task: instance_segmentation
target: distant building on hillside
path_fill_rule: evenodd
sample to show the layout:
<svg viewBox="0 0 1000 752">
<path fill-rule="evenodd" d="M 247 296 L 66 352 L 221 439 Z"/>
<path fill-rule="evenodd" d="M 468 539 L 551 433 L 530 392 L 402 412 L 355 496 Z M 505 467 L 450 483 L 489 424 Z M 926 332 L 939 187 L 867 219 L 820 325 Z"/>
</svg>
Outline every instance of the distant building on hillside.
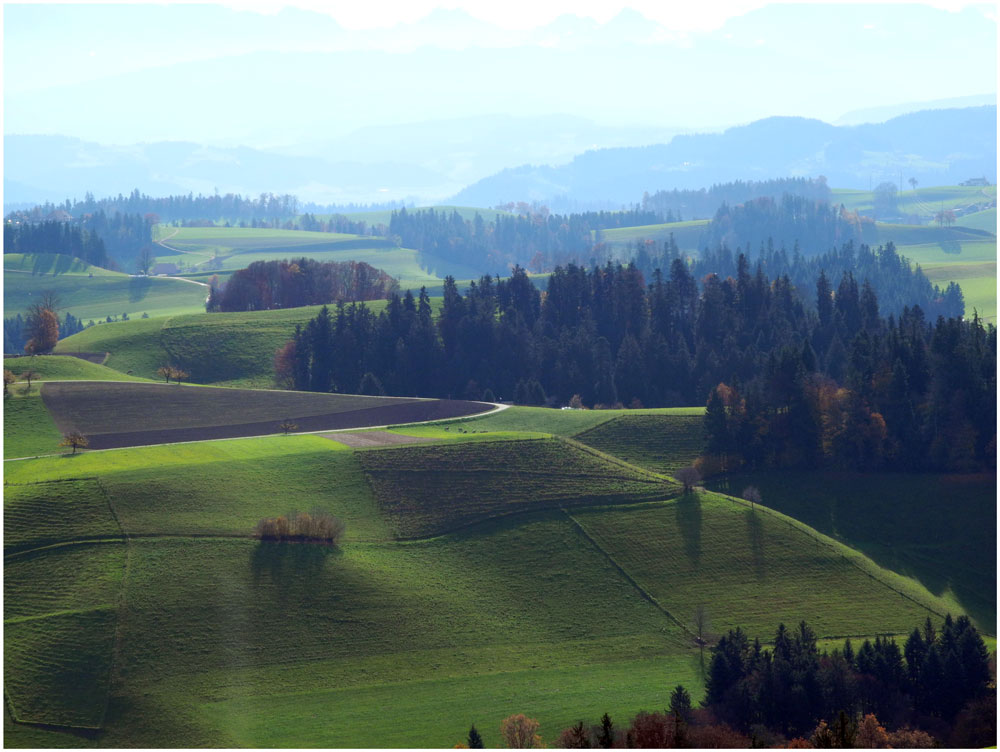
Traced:
<svg viewBox="0 0 1000 752">
<path fill-rule="evenodd" d="M 992 184 L 984 177 L 980 177 L 978 178 L 972 178 L 960 183 L 959 186 L 970 187 L 980 187 L 989 186 Z"/>
</svg>

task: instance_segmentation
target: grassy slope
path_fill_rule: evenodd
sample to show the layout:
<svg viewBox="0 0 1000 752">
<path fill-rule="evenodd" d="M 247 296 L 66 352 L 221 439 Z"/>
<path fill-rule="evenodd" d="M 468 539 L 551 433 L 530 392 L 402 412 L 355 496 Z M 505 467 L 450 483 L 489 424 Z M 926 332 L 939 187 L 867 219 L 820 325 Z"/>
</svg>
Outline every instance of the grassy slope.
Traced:
<svg viewBox="0 0 1000 752">
<path fill-rule="evenodd" d="M 221 271 L 243 268 L 256 261 L 283 259 L 303 256 L 319 261 L 359 261 L 368 263 L 400 279 L 403 288 L 439 284 L 440 278 L 419 267 L 416 250 L 394 247 L 386 239 L 342 234 L 270 229 L 238 228 L 177 228 L 176 234 L 172 229 L 164 228 L 162 241 L 166 246 L 183 252 L 159 257 L 161 261 L 183 264 L 193 270 L 206 270 L 210 261 L 218 254 Z M 459 265 L 450 265 L 439 274 L 449 273 L 458 278 L 474 278 L 478 276 L 475 270 Z"/>
<path fill-rule="evenodd" d="M 31 456 L 56 452 L 62 437 L 41 399 L 38 387 L 33 385 L 29 393 L 25 386 L 18 385 L 11 388 L 8 396 L 4 398 L 4 458 Z"/>
<path fill-rule="evenodd" d="M 842 472 L 811 473 L 786 471 L 737 475 L 712 485 L 738 495 L 746 485 L 757 485 L 766 504 L 864 552 L 878 564 L 915 579 L 933 593 L 956 601 L 988 631 L 996 632 L 996 477 L 991 475 L 911 475 L 896 473 L 865 474 Z"/>
<path fill-rule="evenodd" d="M 629 242 L 634 243 L 640 240 L 652 240 L 660 244 L 668 240 L 670 235 L 674 234 L 674 239 L 681 251 L 694 252 L 699 251 L 698 242 L 709 220 L 692 220 L 689 221 L 623 228 L 608 229 L 601 232 L 601 240 L 623 251 Z"/>
<path fill-rule="evenodd" d="M 963 227 L 984 230 L 996 234 L 998 229 L 997 220 L 997 210 L 995 207 L 990 209 L 964 215 L 958 219 L 958 224 Z"/>
<path fill-rule="evenodd" d="M 697 415 L 623 415 L 575 436 L 581 442 L 631 463 L 659 472 L 671 473 L 693 462 L 704 450 L 703 411 L 699 410 Z"/>
<path fill-rule="evenodd" d="M 56 347 L 56 352 L 109 352 L 107 367 L 156 380 L 158 367 L 168 363 L 182 368 L 189 373 L 192 381 L 199 383 L 224 383 L 231 386 L 268 387 L 273 386 L 273 360 L 275 352 L 292 337 L 296 325 L 304 325 L 320 311 L 322 305 L 282 310 L 235 313 L 202 313 L 156 320 L 152 319 L 104 324 L 91 328 L 60 341 Z M 377 314 L 385 308 L 385 301 L 371 301 L 365 304 Z M 440 306 L 440 299 L 432 299 L 432 305 Z"/>
<path fill-rule="evenodd" d="M 412 447 L 354 452 L 319 436 L 293 436 L 132 449 L 7 463 L 6 483 L 59 482 L 60 494 L 34 486 L 7 487 L 5 511 L 20 536 L 31 535 L 31 519 L 52 519 L 65 504 L 76 520 L 60 533 L 74 537 L 111 527 L 103 509 L 114 510 L 132 541 L 118 624 L 120 657 L 101 746 L 447 746 L 461 740 L 473 721 L 494 746 L 500 719 L 516 711 L 539 718 L 547 742 L 580 717 L 594 723 L 605 710 L 621 721 L 638 710 L 665 707 L 669 688 L 683 682 L 697 698 L 703 689 L 689 635 L 636 589 L 637 583 L 684 623 L 691 603 L 709 592 L 713 622 L 720 629 L 730 618 L 770 636 L 777 617 L 808 617 L 821 634 L 890 632 L 917 622 L 920 609 L 869 577 L 868 572 L 936 606 L 935 599 L 914 584 L 875 569 L 848 550 L 816 539 L 798 524 L 761 510 L 756 538 L 735 503 L 707 494 L 696 510 L 677 502 L 573 510 L 598 548 L 564 512 L 554 509 L 481 523 L 460 533 L 409 543 L 391 542 L 393 520 L 385 516 L 361 467 L 394 469 L 403 494 L 426 493 L 422 515 L 441 519 L 464 504 L 565 493 L 559 474 L 593 466 L 591 484 L 632 483 L 646 475 L 554 440 Z M 114 582 L 115 567 L 84 556 L 76 566 L 88 584 L 76 585 L 63 559 L 49 553 L 32 560 L 49 573 L 20 577 L 13 582 L 26 608 L 82 607 L 101 614 L 100 582 Z M 312 546 L 262 546 L 247 538 L 184 538 L 177 535 L 244 535 L 259 516 L 322 505 L 348 520 L 348 540 L 339 552 Z M 8 686 L 36 683 L 30 657 L 72 635 L 85 642 L 96 666 L 112 622 L 77 621 L 70 632 L 46 617 L 32 633 L 8 630 Z M 576 433 L 600 412 L 511 409 L 467 426 L 507 417 L 504 427 Z M 80 712 L 79 697 L 50 684 L 47 692 L 18 690 L 36 706 Z M 489 491 L 471 470 L 484 465 L 504 468 L 505 486 Z M 38 744 L 38 731 L 6 725 L 8 746 Z M 449 471 L 437 484 L 427 467 Z M 450 436 L 459 423 L 431 427 Z M 37 590 L 27 585 L 40 579 L 57 583 Z M 495 434 L 461 434 L 461 439 L 494 438 Z M 833 569 L 839 576 L 819 581 L 819 573 Z M 87 697 L 104 698 L 100 685 Z"/>
<path fill-rule="evenodd" d="M 40 264 L 33 256 L 5 255 L 4 280 L 4 316 L 12 316 L 24 312 L 44 292 L 53 291 L 60 300 L 59 313 L 69 312 L 85 321 L 126 314 L 136 319 L 147 312 L 151 317 L 193 312 L 203 310 L 207 291 L 205 287 L 180 280 L 135 277 L 90 266 L 79 260 L 65 257 L 68 261 L 48 262 L 45 257 Z"/>
<path fill-rule="evenodd" d="M 820 636 L 834 636 L 907 632 L 932 611 L 943 614 L 954 605 L 937 599 L 911 581 L 882 569 L 874 580 L 875 569 L 859 555 L 780 514 L 762 508 L 753 514 L 749 507 L 722 496 L 704 492 L 667 503 L 645 505 L 628 510 L 583 510 L 572 515 L 601 547 L 682 623 L 690 624 L 699 604 L 706 608 L 715 635 L 740 624 L 751 635 L 770 635 L 779 620 L 789 624 L 805 618 Z M 920 601 L 914 602 L 889 587 Z"/>
<path fill-rule="evenodd" d="M 908 214 L 916 214 L 928 222 L 941 209 L 958 209 L 977 204 L 988 203 L 996 198 L 996 186 L 982 187 L 947 186 L 936 186 L 901 192 L 897 194 L 897 203 L 901 212 Z M 844 204 L 847 209 L 852 210 L 872 211 L 874 194 L 870 191 L 850 189 L 833 189 L 831 203 Z"/>
<path fill-rule="evenodd" d="M 141 377 L 125 374 L 110 368 L 70 356 L 32 356 L 34 357 L 4 358 L 4 368 L 10 370 L 18 377 L 27 370 L 33 370 L 38 374 L 34 380 L 41 381 L 81 380 L 92 381 L 122 381 L 141 382 L 147 380 Z"/>
</svg>

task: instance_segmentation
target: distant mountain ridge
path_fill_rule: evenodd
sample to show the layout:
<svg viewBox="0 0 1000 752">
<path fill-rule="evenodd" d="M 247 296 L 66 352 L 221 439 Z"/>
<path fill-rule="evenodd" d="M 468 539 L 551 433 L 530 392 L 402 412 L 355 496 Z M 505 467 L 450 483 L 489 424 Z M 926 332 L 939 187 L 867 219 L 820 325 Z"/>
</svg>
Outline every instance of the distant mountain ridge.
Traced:
<svg viewBox="0 0 1000 752">
<path fill-rule="evenodd" d="M 983 176 L 996 183 L 996 105 L 979 107 L 920 111 L 875 124 L 836 126 L 817 120 L 792 117 L 772 117 L 728 129 L 722 133 L 676 136 L 667 144 L 588 151 L 563 166 L 524 166 L 503 170 L 460 191 L 451 200 L 455 204 L 489 206 L 511 201 L 541 201 L 557 207 L 562 203 L 602 201 L 627 204 L 640 202 L 643 192 L 667 189 L 696 189 L 735 180 L 825 176 L 832 187 L 860 187 L 915 178 L 923 185 L 955 184 L 971 177 Z"/>
</svg>

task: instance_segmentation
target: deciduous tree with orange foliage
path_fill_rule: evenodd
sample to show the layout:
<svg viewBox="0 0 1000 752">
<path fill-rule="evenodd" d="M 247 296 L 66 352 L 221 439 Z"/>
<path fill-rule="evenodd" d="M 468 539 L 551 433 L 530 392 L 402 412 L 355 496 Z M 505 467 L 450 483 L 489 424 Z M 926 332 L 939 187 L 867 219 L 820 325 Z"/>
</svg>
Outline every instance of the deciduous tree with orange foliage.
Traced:
<svg viewBox="0 0 1000 752">
<path fill-rule="evenodd" d="M 522 714 L 515 714 L 504 719 L 501 724 L 500 731 L 505 747 L 515 749 L 539 748 L 543 746 L 541 738 L 538 734 L 539 722 Z"/>
</svg>

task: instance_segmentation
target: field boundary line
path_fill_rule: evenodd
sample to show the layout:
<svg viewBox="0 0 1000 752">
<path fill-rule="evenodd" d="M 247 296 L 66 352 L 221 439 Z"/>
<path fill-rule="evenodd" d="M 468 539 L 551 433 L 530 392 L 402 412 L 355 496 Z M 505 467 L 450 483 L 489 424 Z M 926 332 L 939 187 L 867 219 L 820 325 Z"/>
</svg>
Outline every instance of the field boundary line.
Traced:
<svg viewBox="0 0 1000 752">
<path fill-rule="evenodd" d="M 571 437 L 553 436 L 558 440 L 563 442 L 572 447 L 598 458 L 630 470 L 638 474 L 661 482 L 667 481 L 677 485 L 677 481 L 670 476 L 653 471 L 631 463 L 618 457 L 604 452 L 581 442 Z"/>
<path fill-rule="evenodd" d="M 580 534 L 609 561 L 618 572 L 638 591 L 641 596 L 655 607 L 684 632 L 697 641 L 697 635 L 681 622 L 654 597 L 642 587 L 640 583 L 621 566 L 608 551 L 603 548 L 587 531 L 583 526 L 566 508 L 560 509 L 574 525 Z"/>
</svg>

